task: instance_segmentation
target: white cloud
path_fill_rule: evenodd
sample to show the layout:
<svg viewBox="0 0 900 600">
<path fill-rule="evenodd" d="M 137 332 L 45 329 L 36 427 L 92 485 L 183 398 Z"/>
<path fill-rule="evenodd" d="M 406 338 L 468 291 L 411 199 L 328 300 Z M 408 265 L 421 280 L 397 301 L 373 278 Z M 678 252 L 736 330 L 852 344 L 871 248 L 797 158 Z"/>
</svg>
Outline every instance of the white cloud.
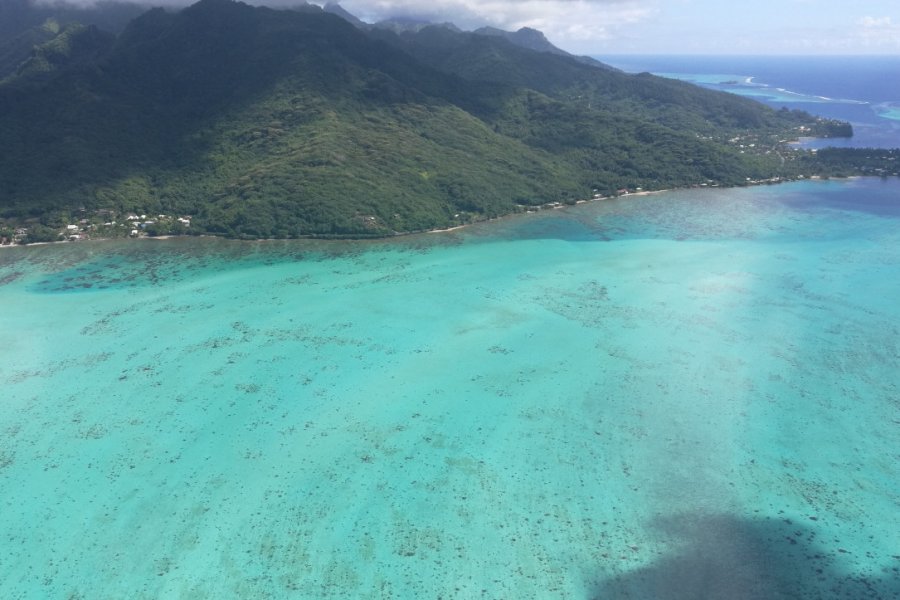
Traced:
<svg viewBox="0 0 900 600">
<path fill-rule="evenodd" d="M 900 24 L 895 24 L 890 16 L 877 17 L 865 16 L 857 21 L 857 28 L 854 36 L 860 45 L 864 48 L 871 51 L 895 51 L 900 49 Z"/>
<path fill-rule="evenodd" d="M 882 17 L 877 17 L 865 16 L 858 21 L 859 25 L 865 28 L 879 28 L 892 27 L 892 18 L 888 16 Z"/>
</svg>

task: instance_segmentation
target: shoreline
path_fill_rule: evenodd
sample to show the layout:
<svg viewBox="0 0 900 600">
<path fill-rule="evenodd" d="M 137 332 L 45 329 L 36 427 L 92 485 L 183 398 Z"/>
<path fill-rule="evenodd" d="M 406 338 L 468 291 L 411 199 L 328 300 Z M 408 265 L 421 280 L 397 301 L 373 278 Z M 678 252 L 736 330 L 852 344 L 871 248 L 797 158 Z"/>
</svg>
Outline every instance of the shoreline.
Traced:
<svg viewBox="0 0 900 600">
<path fill-rule="evenodd" d="M 326 237 L 312 234 L 293 238 L 267 238 L 245 239 L 206 234 L 190 235 L 191 234 L 129 237 L 100 237 L 74 241 L 64 240 L 23 244 L 0 244 L 0 249 L 70 244 L 78 244 L 118 240 L 131 242 L 145 240 L 165 240 L 195 238 L 208 238 L 241 242 L 269 242 L 299 240 L 338 241 L 361 241 L 386 240 L 417 235 L 447 233 L 464 229 L 472 226 L 509 218 L 604 201 L 640 196 L 646 196 L 682 190 L 701 189 L 735 189 L 768 185 L 778 185 L 800 181 L 826 181 L 830 180 L 847 181 L 864 178 L 866 175 L 853 175 L 845 177 L 827 177 L 812 175 L 805 178 L 776 181 L 758 181 L 746 185 L 718 186 L 694 185 L 690 186 L 628 192 L 613 196 L 607 196 L 578 200 L 571 204 L 555 203 L 533 206 L 522 212 L 511 212 L 507 214 L 452 226 L 404 232 L 396 232 L 390 235 L 378 236 L 348 236 Z"/>
</svg>

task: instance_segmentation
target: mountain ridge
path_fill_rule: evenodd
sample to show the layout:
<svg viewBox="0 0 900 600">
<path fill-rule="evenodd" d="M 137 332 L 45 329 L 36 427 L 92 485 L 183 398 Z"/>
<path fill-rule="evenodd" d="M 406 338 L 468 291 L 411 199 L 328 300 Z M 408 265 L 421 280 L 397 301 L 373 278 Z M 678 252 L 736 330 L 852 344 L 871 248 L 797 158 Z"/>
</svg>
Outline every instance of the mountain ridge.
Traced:
<svg viewBox="0 0 900 600">
<path fill-rule="evenodd" d="M 484 26 L 470 32 L 477 35 L 501 37 L 514 44 L 526 49 L 569 57 L 583 63 L 614 70 L 616 69 L 591 57 L 574 55 L 557 47 L 550 42 L 542 32 L 529 27 L 523 27 L 515 31 L 508 31 L 490 26 Z M 328 2 L 323 7 L 324 11 L 337 15 L 359 28 L 364 29 L 382 29 L 391 31 L 398 34 L 411 33 L 416 33 L 428 27 L 442 27 L 458 33 L 464 32 L 452 23 L 434 23 L 429 21 L 411 18 L 396 17 L 383 20 L 370 24 L 364 22 L 335 2 Z"/>
</svg>

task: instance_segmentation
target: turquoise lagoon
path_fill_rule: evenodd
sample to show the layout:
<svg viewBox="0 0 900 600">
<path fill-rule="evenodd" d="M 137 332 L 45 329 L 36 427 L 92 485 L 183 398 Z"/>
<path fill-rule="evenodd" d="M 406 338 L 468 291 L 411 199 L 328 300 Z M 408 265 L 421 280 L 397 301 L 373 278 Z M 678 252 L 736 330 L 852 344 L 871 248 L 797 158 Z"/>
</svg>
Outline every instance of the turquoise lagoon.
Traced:
<svg viewBox="0 0 900 600">
<path fill-rule="evenodd" d="M 900 181 L 859 180 L 725 190 L 690 190 L 612 200 L 507 219 L 457 231 L 378 242 L 235 242 L 207 239 L 83 243 L 0 250 L 0 383 L 0 598 L 896 598 L 900 592 L 900 368 Z"/>
</svg>

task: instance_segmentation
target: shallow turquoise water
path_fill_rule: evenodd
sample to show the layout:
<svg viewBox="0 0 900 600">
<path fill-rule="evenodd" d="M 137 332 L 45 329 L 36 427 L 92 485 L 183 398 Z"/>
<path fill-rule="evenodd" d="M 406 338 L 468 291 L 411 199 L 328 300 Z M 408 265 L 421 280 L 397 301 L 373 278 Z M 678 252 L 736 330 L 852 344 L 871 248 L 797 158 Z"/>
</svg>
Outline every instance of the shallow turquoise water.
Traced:
<svg viewBox="0 0 900 600">
<path fill-rule="evenodd" d="M 754 82 L 754 77 L 740 75 L 694 73 L 657 73 L 661 76 L 674 79 L 678 79 L 702 85 L 714 86 L 718 89 L 744 96 L 764 99 L 772 102 L 793 103 L 814 103 L 868 104 L 858 100 L 838 99 L 796 92 L 782 88 L 774 87 L 767 84 Z"/>
<path fill-rule="evenodd" d="M 7 598 L 439 598 L 893 598 L 898 597 L 900 468 L 900 181 L 854 180 L 728 190 L 685 191 L 596 203 L 485 224 L 456 232 L 369 243 L 170 241 L 75 244 L 0 251 L 0 379 L 4 390 L 0 411 L 0 597 Z"/>
<path fill-rule="evenodd" d="M 896 103 L 882 103 L 873 108 L 879 116 L 887 119 L 900 120 L 900 106 Z"/>
</svg>

